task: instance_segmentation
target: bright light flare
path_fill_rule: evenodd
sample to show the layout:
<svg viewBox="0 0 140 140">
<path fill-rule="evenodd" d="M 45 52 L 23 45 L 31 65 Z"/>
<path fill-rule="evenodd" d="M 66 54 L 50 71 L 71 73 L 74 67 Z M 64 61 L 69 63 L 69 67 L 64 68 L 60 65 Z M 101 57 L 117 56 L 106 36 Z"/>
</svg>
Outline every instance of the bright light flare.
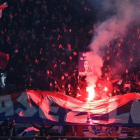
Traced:
<svg viewBox="0 0 140 140">
<path fill-rule="evenodd" d="M 107 86 L 106 88 L 105 86 L 104 91 L 107 92 L 108 90 Z"/>
<path fill-rule="evenodd" d="M 88 92 L 88 99 L 86 100 L 91 101 L 92 101 L 95 95 L 95 91 L 93 87 L 91 85 L 90 87 L 86 87 L 86 91 Z"/>
<path fill-rule="evenodd" d="M 91 121 L 90 124 L 93 124 Z"/>
<path fill-rule="evenodd" d="M 92 121 L 90 118 L 89 121 Z"/>
</svg>

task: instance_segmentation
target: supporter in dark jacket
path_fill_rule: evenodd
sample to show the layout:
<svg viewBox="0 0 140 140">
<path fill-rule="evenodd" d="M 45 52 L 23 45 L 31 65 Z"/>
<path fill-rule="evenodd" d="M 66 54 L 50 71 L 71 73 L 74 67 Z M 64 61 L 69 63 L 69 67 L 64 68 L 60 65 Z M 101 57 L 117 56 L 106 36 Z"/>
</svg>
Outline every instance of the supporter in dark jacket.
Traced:
<svg viewBox="0 0 140 140">
<path fill-rule="evenodd" d="M 74 97 L 74 91 L 73 86 L 72 88 L 70 84 L 69 83 L 66 89 L 66 95 L 68 95 L 72 97 Z"/>
<path fill-rule="evenodd" d="M 10 127 L 9 118 L 6 119 L 8 120 L 5 120 L 3 124 L 5 133 L 5 136 L 10 136 Z"/>
<path fill-rule="evenodd" d="M 11 122 L 9 129 L 10 127 L 10 132 L 11 136 L 16 136 L 15 121 L 14 119 L 12 122 L 12 124 Z"/>
<path fill-rule="evenodd" d="M 3 129 L 4 123 L 0 123 L 0 136 L 4 136 L 3 131 Z"/>
</svg>

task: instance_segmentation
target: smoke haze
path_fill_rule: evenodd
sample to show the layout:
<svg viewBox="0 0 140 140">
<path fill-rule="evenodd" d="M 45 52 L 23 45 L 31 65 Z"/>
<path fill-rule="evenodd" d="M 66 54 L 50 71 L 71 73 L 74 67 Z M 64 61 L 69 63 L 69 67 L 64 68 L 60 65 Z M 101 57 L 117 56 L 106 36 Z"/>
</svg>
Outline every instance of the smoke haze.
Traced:
<svg viewBox="0 0 140 140">
<path fill-rule="evenodd" d="M 106 10 L 107 9 L 110 13 L 113 12 L 115 13 L 112 16 L 101 23 L 95 26 L 97 28 L 93 30 L 95 31 L 91 41 L 90 48 L 90 49 L 93 53 L 93 57 L 89 60 L 92 64 L 93 62 L 94 75 L 92 76 L 87 76 L 86 80 L 87 80 L 88 85 L 91 86 L 95 87 L 95 83 L 96 83 L 98 78 L 102 75 L 101 69 L 103 65 L 102 55 L 101 50 L 105 48 L 109 42 L 110 42 L 116 37 L 120 38 L 125 36 L 126 35 L 130 25 L 134 23 L 136 21 L 138 21 L 138 16 L 140 12 L 139 11 L 135 2 L 131 3 L 127 0 L 119 0 L 113 1 L 107 0 L 105 1 L 104 1 L 102 9 Z"/>
</svg>

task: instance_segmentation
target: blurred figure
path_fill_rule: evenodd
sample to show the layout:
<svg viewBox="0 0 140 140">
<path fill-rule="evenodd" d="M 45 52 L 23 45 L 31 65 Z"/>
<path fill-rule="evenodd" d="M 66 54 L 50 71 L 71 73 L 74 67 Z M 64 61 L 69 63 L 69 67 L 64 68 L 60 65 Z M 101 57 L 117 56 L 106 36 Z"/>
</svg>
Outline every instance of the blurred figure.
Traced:
<svg viewBox="0 0 140 140">
<path fill-rule="evenodd" d="M 66 95 L 70 95 L 68 96 L 74 97 L 74 90 L 72 86 L 71 88 L 71 84 L 68 84 L 67 88 L 66 89 Z"/>
<path fill-rule="evenodd" d="M 17 91 L 17 85 L 18 79 L 17 74 L 13 68 L 10 68 L 10 69 L 7 75 L 6 79 L 5 90 L 7 93 L 11 93 Z"/>
<path fill-rule="evenodd" d="M 5 73 L 1 73 L 1 86 L 4 90 L 6 79 L 6 74 Z"/>
<path fill-rule="evenodd" d="M 87 75 L 88 72 L 92 72 L 92 69 L 90 68 L 89 61 L 87 60 L 84 61 L 84 66 L 81 70 L 80 72 L 85 72 Z"/>
<path fill-rule="evenodd" d="M 54 124 L 46 127 L 43 123 L 41 127 L 39 127 L 36 125 L 32 123 L 32 125 L 36 128 L 40 130 L 40 136 L 47 136 L 48 135 L 48 131 L 54 127 L 55 125 Z"/>
<path fill-rule="evenodd" d="M 68 44 L 67 47 L 66 51 L 66 55 L 69 56 L 72 54 L 73 50 L 71 48 L 71 44 Z"/>
</svg>

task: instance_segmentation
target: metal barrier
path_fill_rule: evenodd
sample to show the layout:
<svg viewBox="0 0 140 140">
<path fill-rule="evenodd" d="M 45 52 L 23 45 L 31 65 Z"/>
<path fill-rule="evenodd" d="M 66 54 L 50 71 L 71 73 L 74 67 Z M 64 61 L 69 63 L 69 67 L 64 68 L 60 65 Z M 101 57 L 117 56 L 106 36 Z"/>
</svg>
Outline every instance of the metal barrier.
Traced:
<svg viewBox="0 0 140 140">
<path fill-rule="evenodd" d="M 91 137 L 85 136 L 81 137 L 77 136 L 44 136 L 46 137 L 42 136 L 39 136 L 35 137 L 10 137 L 12 138 L 4 137 L 0 137 L 0 140 L 72 140 L 70 139 L 75 140 L 79 140 L 79 139 L 83 140 L 81 139 L 88 140 L 101 140 L 99 139 L 104 140 L 132 140 L 132 139 L 136 140 L 140 140 L 140 137 L 134 137 L 130 136 L 124 137 L 116 137 L 106 136 L 108 137 L 101 136 Z"/>
</svg>

